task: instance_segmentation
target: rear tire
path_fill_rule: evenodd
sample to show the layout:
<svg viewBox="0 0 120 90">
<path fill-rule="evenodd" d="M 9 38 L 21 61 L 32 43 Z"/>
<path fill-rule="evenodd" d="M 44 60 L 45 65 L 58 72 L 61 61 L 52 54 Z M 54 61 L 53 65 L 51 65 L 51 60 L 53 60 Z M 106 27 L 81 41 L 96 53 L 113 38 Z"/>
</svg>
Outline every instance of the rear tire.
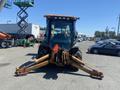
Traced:
<svg viewBox="0 0 120 90">
<path fill-rule="evenodd" d="M 78 47 L 73 47 L 75 48 L 70 49 L 69 53 L 72 55 L 73 55 L 79 59 L 82 60 L 82 53 L 79 49 Z M 72 70 L 78 71 L 78 68 L 77 68 L 73 66 L 70 66 L 74 69 Z"/>
<path fill-rule="evenodd" d="M 50 53 L 50 49 L 51 48 L 40 45 L 38 51 L 37 58 L 36 56 L 37 59 L 45 55 Z"/>
<path fill-rule="evenodd" d="M 6 48 L 7 46 L 7 42 L 3 41 L 1 44 L 2 49 L 3 48 Z"/>
<path fill-rule="evenodd" d="M 78 58 L 82 60 L 82 53 L 78 47 L 73 47 L 75 48 L 70 49 L 69 53 L 72 55 L 73 55 Z"/>
<path fill-rule="evenodd" d="M 12 47 L 12 43 L 10 42 L 8 42 L 7 45 L 8 48 L 11 48 Z"/>
</svg>

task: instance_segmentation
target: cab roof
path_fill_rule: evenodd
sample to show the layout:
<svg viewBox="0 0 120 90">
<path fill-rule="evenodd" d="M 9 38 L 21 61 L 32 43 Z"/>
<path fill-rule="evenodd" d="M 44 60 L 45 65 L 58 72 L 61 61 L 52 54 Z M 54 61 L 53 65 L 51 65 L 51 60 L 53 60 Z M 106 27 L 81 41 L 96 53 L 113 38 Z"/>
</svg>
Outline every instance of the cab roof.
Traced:
<svg viewBox="0 0 120 90">
<path fill-rule="evenodd" d="M 48 19 L 57 19 L 70 20 L 76 20 L 80 18 L 73 16 L 60 15 L 53 14 L 49 14 L 44 16 L 45 17 Z"/>
</svg>

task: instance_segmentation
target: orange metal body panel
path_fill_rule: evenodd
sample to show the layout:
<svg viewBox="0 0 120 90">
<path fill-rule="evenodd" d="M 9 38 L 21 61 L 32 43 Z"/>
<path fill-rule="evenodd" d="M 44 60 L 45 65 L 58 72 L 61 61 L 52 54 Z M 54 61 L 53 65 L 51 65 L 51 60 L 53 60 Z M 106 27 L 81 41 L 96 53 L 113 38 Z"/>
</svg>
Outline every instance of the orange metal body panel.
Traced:
<svg viewBox="0 0 120 90">
<path fill-rule="evenodd" d="M 10 35 L 6 33 L 0 32 L 0 39 L 7 39 L 11 38 L 11 35 Z"/>
</svg>

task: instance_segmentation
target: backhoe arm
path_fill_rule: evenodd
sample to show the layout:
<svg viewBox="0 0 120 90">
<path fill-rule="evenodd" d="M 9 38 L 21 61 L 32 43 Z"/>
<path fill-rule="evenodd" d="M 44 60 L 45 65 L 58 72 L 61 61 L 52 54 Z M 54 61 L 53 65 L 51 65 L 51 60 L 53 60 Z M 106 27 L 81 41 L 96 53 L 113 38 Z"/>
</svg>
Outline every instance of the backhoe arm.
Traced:
<svg viewBox="0 0 120 90">
<path fill-rule="evenodd" d="M 98 70 L 93 69 L 86 64 L 82 61 L 74 56 L 72 56 L 72 58 L 71 65 L 84 71 L 90 74 L 91 77 L 101 79 L 104 77 L 102 72 L 96 71 Z"/>
</svg>

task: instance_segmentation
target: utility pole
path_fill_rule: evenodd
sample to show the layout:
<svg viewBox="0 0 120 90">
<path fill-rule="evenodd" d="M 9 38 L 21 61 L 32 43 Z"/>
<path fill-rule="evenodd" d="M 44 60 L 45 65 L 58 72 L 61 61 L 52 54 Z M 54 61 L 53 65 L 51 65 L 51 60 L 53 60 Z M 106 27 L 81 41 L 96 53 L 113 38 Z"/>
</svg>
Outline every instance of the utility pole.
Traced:
<svg viewBox="0 0 120 90">
<path fill-rule="evenodd" d="M 119 36 L 119 32 L 120 26 L 120 16 L 119 14 L 118 26 L 117 32 L 117 36 Z"/>
<path fill-rule="evenodd" d="M 109 38 L 109 27 L 107 26 L 105 30 L 106 38 Z"/>
</svg>

